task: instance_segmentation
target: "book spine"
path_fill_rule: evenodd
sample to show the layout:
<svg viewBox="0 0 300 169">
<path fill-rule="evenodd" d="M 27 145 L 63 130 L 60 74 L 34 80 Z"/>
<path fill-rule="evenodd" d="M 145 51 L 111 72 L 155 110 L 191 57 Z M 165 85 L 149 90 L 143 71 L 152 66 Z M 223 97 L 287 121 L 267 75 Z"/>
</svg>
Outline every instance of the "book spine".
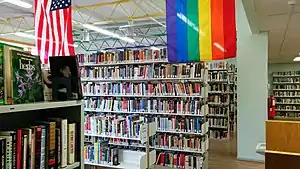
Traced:
<svg viewBox="0 0 300 169">
<path fill-rule="evenodd" d="M 60 165 L 61 160 L 60 156 L 61 158 L 61 150 L 60 152 L 61 148 L 61 136 L 60 138 L 61 130 L 58 128 L 56 128 L 55 133 L 56 134 L 55 139 L 56 144 L 55 147 L 55 163 L 56 161 L 55 166 L 55 168 L 58 169 Z"/>
<path fill-rule="evenodd" d="M 42 148 L 41 143 L 42 137 L 41 139 L 42 133 L 42 128 L 40 126 L 36 126 L 38 127 L 35 127 L 35 164 L 34 162 L 35 166 L 35 169 L 40 169 L 41 167 L 41 146 Z"/>
<path fill-rule="evenodd" d="M 27 148 L 28 144 L 28 136 L 27 135 L 23 135 L 23 148 L 22 146 L 23 152 L 23 158 L 22 156 L 23 162 L 22 160 L 23 165 L 23 169 L 26 169 L 27 163 L 27 150 L 28 146 Z"/>
<path fill-rule="evenodd" d="M 67 160 L 68 154 L 67 156 L 68 142 L 68 123 L 66 119 L 62 120 L 61 121 L 61 144 L 62 142 L 61 147 L 61 167 L 66 167 L 67 165 Z"/>
<path fill-rule="evenodd" d="M 46 161 L 45 162 L 46 150 L 46 127 L 44 126 L 42 126 L 41 133 L 41 140 L 40 157 L 41 161 L 40 159 L 40 169 L 45 169 Z"/>
<path fill-rule="evenodd" d="M 1 139 L 0 146 L 1 144 L 1 169 L 5 169 L 6 167 L 6 139 L 4 138 L 5 139 Z"/>
<path fill-rule="evenodd" d="M 6 138 L 5 136 L 6 142 L 6 169 L 12 169 L 12 138 L 11 136 L 7 136 Z"/>
<path fill-rule="evenodd" d="M 47 145 L 48 147 L 48 168 L 53 169 L 56 165 L 55 149 L 56 145 L 56 137 L 55 139 L 56 133 L 56 123 L 54 122 L 49 122 L 49 129 L 48 134 L 49 132 L 48 139 L 49 145 Z"/>
<path fill-rule="evenodd" d="M 31 146 L 30 157 L 31 155 L 30 162 L 30 169 L 33 169 L 35 166 L 35 150 L 36 140 L 36 136 L 35 129 L 33 128 L 31 129 L 32 133 Z"/>
<path fill-rule="evenodd" d="M 75 123 L 71 124 L 69 124 L 68 127 L 68 164 L 71 164 L 75 162 Z"/>
<path fill-rule="evenodd" d="M 16 168 L 18 169 L 22 169 L 22 130 L 17 130 L 17 136 L 16 140 L 17 138 L 16 145 Z"/>
</svg>

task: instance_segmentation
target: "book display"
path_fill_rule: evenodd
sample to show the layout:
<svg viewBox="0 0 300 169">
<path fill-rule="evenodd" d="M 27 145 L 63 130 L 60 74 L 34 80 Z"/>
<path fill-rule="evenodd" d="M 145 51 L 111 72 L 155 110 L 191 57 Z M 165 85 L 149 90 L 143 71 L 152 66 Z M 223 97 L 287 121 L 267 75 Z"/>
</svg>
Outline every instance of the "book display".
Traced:
<svg viewBox="0 0 300 169">
<path fill-rule="evenodd" d="M 275 98 L 275 107 L 276 115 L 275 117 L 285 118 L 298 119 L 300 115 L 300 71 L 290 71 L 286 72 L 274 72 L 273 75 L 273 94 Z"/>
<path fill-rule="evenodd" d="M 228 63 L 225 61 L 221 61 L 219 62 L 212 62 L 206 63 L 208 68 L 209 74 L 208 78 L 209 86 L 208 98 L 209 114 L 209 122 L 210 138 L 223 139 L 229 139 L 229 131 L 230 127 L 229 123 L 230 119 L 230 88 L 228 84 L 229 80 L 228 67 Z"/>
<path fill-rule="evenodd" d="M 129 155 L 137 153 L 142 153 L 137 158 L 141 160 L 135 162 L 141 165 L 144 158 L 146 145 L 142 140 L 143 134 L 143 127 L 148 119 L 151 123 L 149 132 L 150 164 L 153 165 L 172 166 L 176 168 L 187 166 L 205 169 L 207 162 L 207 151 L 209 146 L 208 137 L 208 122 L 205 116 L 208 114 L 207 95 L 207 86 L 206 81 L 208 73 L 205 63 L 177 64 L 169 64 L 167 60 L 167 50 L 163 49 L 157 50 L 138 49 L 134 50 L 114 51 L 102 52 L 95 54 L 78 55 L 78 60 L 81 67 L 80 71 L 82 79 L 82 91 L 84 97 L 85 123 L 85 143 L 84 152 L 85 164 L 95 166 L 103 166 L 117 168 L 123 168 L 129 164 L 128 160 L 134 162 L 123 154 Z M 192 163 L 184 162 L 191 159 Z M 138 168 L 144 168 L 139 165 Z"/>
</svg>

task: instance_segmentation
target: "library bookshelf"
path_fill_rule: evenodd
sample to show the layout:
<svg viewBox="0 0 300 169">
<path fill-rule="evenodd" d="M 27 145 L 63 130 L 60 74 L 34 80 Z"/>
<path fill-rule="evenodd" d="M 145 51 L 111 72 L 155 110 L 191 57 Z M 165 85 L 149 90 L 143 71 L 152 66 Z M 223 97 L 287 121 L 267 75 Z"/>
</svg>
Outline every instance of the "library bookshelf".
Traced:
<svg viewBox="0 0 300 169">
<path fill-rule="evenodd" d="M 221 61 L 217 62 L 206 62 L 208 69 L 209 73 L 208 80 L 209 85 L 208 98 L 209 112 L 208 116 L 209 122 L 209 134 L 210 138 L 217 139 L 229 139 L 230 135 L 230 111 L 231 97 L 230 97 L 233 93 L 229 85 L 229 64 L 225 61 Z"/>
<path fill-rule="evenodd" d="M 230 105 L 229 110 L 230 122 L 229 120 L 230 126 L 230 131 L 233 135 L 237 130 L 237 69 L 235 65 L 234 64 L 230 64 L 232 65 L 229 65 L 229 73 L 228 71 L 229 77 L 229 89 Z"/>
<path fill-rule="evenodd" d="M 43 126 L 51 122 L 53 118 L 65 120 L 67 126 L 69 124 L 75 124 L 74 136 L 75 140 L 74 145 L 69 148 L 66 141 L 64 145 L 61 141 L 60 145 L 66 149 L 64 156 L 63 154 L 63 150 L 60 150 L 60 155 L 55 153 L 55 157 L 60 156 L 61 160 L 58 164 L 56 160 L 57 168 L 70 169 L 84 169 L 84 163 L 82 155 L 84 144 L 84 132 L 83 119 L 84 121 L 83 105 L 83 101 L 64 101 L 62 102 L 42 102 L 25 104 L 7 105 L 0 106 L 0 138 L 6 138 L 7 144 L 9 143 L 9 137 L 12 135 L 6 135 L 7 132 L 11 134 L 16 133 L 16 138 L 22 140 L 21 148 L 23 153 L 26 149 L 26 151 L 35 153 L 40 151 L 34 152 L 32 147 L 34 143 L 36 151 L 38 148 L 38 130 L 39 126 Z M 44 165 L 48 167 L 49 164 L 47 160 L 50 160 L 47 154 L 51 148 L 47 140 L 51 138 L 50 133 L 50 128 L 45 128 L 41 127 L 41 149 L 40 153 L 41 159 L 45 159 L 41 163 L 37 163 L 38 156 L 35 154 L 35 165 Z M 7 154 L 6 166 L 10 165 L 9 163 L 18 165 L 18 158 L 15 158 Z M 25 160 L 31 161 L 32 156 L 25 153 L 20 156 L 23 161 L 20 163 L 23 165 L 27 164 Z M 67 140 L 69 143 L 69 137 L 71 140 L 70 132 L 67 127 L 64 133 L 59 129 Z M 18 150 L 18 140 L 16 140 L 15 148 Z M 36 140 L 35 143 L 28 141 L 32 139 Z M 26 143 L 29 145 L 27 150 L 25 145 Z M 7 145 L 7 150 L 10 150 L 9 145 Z M 43 137 L 45 137 L 44 143 L 43 147 Z M 64 137 L 62 136 L 59 138 L 63 139 Z M 54 145 L 58 145 L 56 141 Z M 74 157 L 69 156 L 74 154 Z M 13 146 L 11 150 L 14 151 Z M 31 168 L 37 168 L 35 167 L 31 166 Z"/>
<path fill-rule="evenodd" d="M 272 77 L 273 75 L 273 83 L 272 87 L 273 91 L 273 94 L 275 98 L 275 109 L 276 113 L 275 118 L 282 119 L 282 118 L 295 119 L 295 120 L 299 119 L 300 113 L 300 71 L 288 71 L 286 72 L 273 72 Z"/>
<path fill-rule="evenodd" d="M 85 125 L 86 129 L 85 134 L 86 149 L 92 148 L 99 143 L 108 147 L 127 153 L 120 155 L 138 159 L 142 161 L 145 153 L 139 154 L 138 158 L 133 155 L 138 150 L 145 152 L 146 144 L 138 137 L 142 134 L 137 131 L 136 135 L 132 134 L 131 129 L 125 126 L 135 126 L 136 123 L 145 123 L 145 117 L 155 125 L 149 135 L 150 163 L 155 166 L 160 165 L 185 165 L 184 160 L 188 159 L 197 161 L 197 167 L 202 169 L 207 168 L 207 159 L 209 143 L 208 136 L 208 125 L 207 116 L 208 112 L 207 97 L 208 96 L 207 81 L 208 72 L 204 63 L 181 64 L 169 64 L 166 59 L 167 58 L 166 49 L 156 50 L 140 49 L 142 50 L 125 50 L 121 52 L 108 52 L 89 55 L 80 55 L 78 60 L 81 66 L 82 87 L 84 95 Z M 119 159 L 118 165 L 114 165 L 111 161 L 101 161 L 93 159 L 92 155 L 87 154 L 85 157 L 85 164 L 91 166 L 98 166 L 116 168 L 122 168 L 131 164 L 124 161 L 132 161 L 132 159 Z M 113 122 L 112 126 L 117 125 L 118 131 L 114 127 L 111 131 L 117 132 L 108 132 L 106 125 L 110 125 L 109 121 Z M 92 124 L 95 123 L 95 119 L 102 119 L 97 121 L 98 128 L 94 130 Z M 168 164 L 166 159 L 171 159 Z M 127 129 L 124 133 L 123 127 Z M 131 121 L 133 117 L 137 119 Z M 180 162 L 182 164 L 174 164 Z"/>
</svg>

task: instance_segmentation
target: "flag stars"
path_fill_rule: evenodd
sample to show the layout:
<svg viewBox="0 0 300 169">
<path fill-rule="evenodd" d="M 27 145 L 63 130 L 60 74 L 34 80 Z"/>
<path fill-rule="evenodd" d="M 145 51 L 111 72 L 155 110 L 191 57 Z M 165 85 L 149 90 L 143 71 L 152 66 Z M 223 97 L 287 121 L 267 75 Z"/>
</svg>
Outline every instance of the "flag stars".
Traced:
<svg viewBox="0 0 300 169">
<path fill-rule="evenodd" d="M 67 8 L 71 6 L 71 0 L 51 0 L 51 8 L 49 9 L 54 10 L 58 10 Z"/>
</svg>

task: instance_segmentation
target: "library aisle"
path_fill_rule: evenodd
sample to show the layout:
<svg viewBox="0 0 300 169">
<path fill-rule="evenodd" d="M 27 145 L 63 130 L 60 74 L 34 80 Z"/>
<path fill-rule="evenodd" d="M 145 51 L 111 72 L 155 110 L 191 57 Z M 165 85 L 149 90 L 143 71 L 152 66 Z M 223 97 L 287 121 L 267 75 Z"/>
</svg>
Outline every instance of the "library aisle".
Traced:
<svg viewBox="0 0 300 169">
<path fill-rule="evenodd" d="M 245 161 L 241 161 L 236 159 L 236 139 L 234 136 L 232 139 L 228 140 L 219 140 L 213 139 L 215 140 L 210 140 L 209 162 L 209 169 L 265 169 L 264 164 L 264 163 L 249 162 Z"/>
</svg>

